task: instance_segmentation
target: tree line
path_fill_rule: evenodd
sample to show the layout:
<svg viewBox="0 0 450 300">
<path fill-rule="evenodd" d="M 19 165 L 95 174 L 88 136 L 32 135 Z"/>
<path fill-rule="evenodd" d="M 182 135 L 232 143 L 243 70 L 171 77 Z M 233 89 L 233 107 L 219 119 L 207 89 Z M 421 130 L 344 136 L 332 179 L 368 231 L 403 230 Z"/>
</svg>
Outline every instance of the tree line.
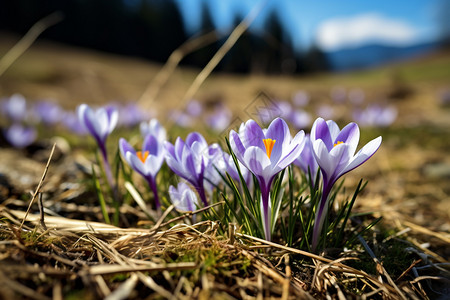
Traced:
<svg viewBox="0 0 450 300">
<path fill-rule="evenodd" d="M 14 1 L 3 1 L 0 5 L 0 29 L 23 34 L 38 20 L 56 11 L 61 11 L 64 15 L 63 21 L 45 31 L 41 37 L 44 38 L 78 46 L 130 56 L 134 56 L 160 62 L 166 61 L 170 54 L 188 39 L 181 14 L 174 0 L 136 0 L 131 3 L 124 0 L 39 0 L 16 0 Z M 295 51 L 277 12 L 273 10 L 265 20 L 264 31 L 246 31 L 217 67 L 218 71 L 246 73 L 264 73 L 281 74 L 304 73 L 327 70 L 329 66 L 325 56 L 318 47 L 313 46 L 301 53 Z M 227 37 L 218 37 L 215 42 L 190 54 L 182 60 L 182 64 L 203 68 Z M 203 3 L 201 29 L 203 33 L 213 31 L 214 27 L 209 9 Z M 235 16 L 234 27 L 238 24 L 244 16 Z"/>
</svg>

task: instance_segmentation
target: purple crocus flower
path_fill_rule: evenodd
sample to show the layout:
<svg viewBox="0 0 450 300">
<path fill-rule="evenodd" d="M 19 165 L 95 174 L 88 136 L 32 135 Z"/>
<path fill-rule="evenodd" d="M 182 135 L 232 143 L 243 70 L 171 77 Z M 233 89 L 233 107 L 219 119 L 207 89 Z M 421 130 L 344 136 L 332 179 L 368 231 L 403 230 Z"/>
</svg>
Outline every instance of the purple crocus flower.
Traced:
<svg viewBox="0 0 450 300">
<path fill-rule="evenodd" d="M 310 100 L 309 94 L 305 91 L 299 90 L 301 91 L 297 91 L 293 96 L 293 103 L 294 103 L 296 107 L 302 107 L 307 106 Z"/>
<path fill-rule="evenodd" d="M 217 143 L 209 145 L 207 150 L 202 153 L 205 159 L 204 185 L 206 190 L 210 196 L 212 195 L 214 188 L 218 186 L 223 180 L 220 174 L 224 174 L 226 168 L 226 164 L 224 160 L 224 153 L 221 148 Z"/>
<path fill-rule="evenodd" d="M 354 120 L 362 127 L 386 127 L 392 124 L 395 120 L 397 116 L 397 110 L 394 106 L 389 106 L 385 107 L 375 104 L 367 106 L 365 110 L 355 110 L 353 114 Z"/>
<path fill-rule="evenodd" d="M 190 127 L 195 123 L 194 120 L 194 118 L 188 114 L 182 111 L 178 110 L 171 110 L 173 111 L 169 112 L 169 119 L 176 123 L 177 125 L 185 128 Z"/>
<path fill-rule="evenodd" d="M 330 120 L 326 122 L 323 118 L 318 118 L 313 125 L 311 133 L 311 139 L 313 154 L 317 162 L 320 167 L 323 180 L 323 188 L 322 197 L 317 208 L 313 233 L 312 247 L 314 251 L 317 246 L 324 221 L 327 214 L 328 204 L 328 198 L 334 184 L 341 176 L 357 167 L 369 159 L 378 149 L 382 140 L 381 136 L 368 143 L 355 154 L 356 149 L 358 145 L 360 135 L 359 126 L 355 123 L 350 123 L 341 130 L 335 122 Z"/>
<path fill-rule="evenodd" d="M 354 88 L 350 90 L 348 94 L 348 98 L 352 104 L 357 105 L 359 105 L 363 103 L 365 98 L 365 94 L 363 90 L 359 88 Z"/>
<path fill-rule="evenodd" d="M 199 101 L 195 100 L 191 100 L 186 106 L 186 113 L 193 117 L 198 117 L 202 114 L 203 110 L 202 104 Z"/>
<path fill-rule="evenodd" d="M 37 115 L 40 121 L 47 125 L 52 125 L 56 124 L 62 120 L 63 118 L 63 110 L 57 103 L 49 101 L 42 101 L 37 103 L 34 107 L 34 111 Z"/>
<path fill-rule="evenodd" d="M 306 135 L 305 141 L 305 145 L 303 149 L 298 157 L 294 162 L 295 166 L 296 164 L 308 177 L 308 172 L 310 172 L 311 176 L 312 184 L 314 185 L 318 170 L 319 170 L 319 166 L 313 154 L 312 144 L 309 135 Z"/>
<path fill-rule="evenodd" d="M 335 111 L 333 107 L 329 105 L 323 104 L 325 105 L 321 105 L 317 110 L 317 115 L 318 115 L 324 118 L 331 118 L 335 115 Z"/>
<path fill-rule="evenodd" d="M 270 212 L 271 208 L 270 193 L 271 184 L 275 176 L 294 161 L 299 155 L 304 146 L 304 132 L 300 131 L 292 140 L 287 123 L 279 117 L 272 121 L 267 130 L 263 130 L 255 121 L 250 120 L 242 124 L 238 133 L 233 130 L 230 133 L 230 142 L 232 149 L 238 160 L 252 172 L 257 178 L 261 192 L 261 196 L 263 224 L 266 239 L 271 241 L 271 233 L 272 229 Z"/>
<path fill-rule="evenodd" d="M 169 195 L 171 201 L 178 210 L 183 211 L 194 211 L 198 205 L 198 199 L 194 191 L 184 182 L 179 182 L 177 188 L 170 186 L 169 189 Z"/>
<path fill-rule="evenodd" d="M 95 139 L 101 151 L 104 163 L 104 167 L 110 186 L 114 187 L 113 179 L 110 167 L 107 156 L 106 145 L 106 140 L 109 135 L 113 130 L 117 124 L 118 120 L 118 113 L 117 109 L 111 106 L 107 107 L 101 107 L 94 111 L 89 106 L 85 104 L 81 104 L 77 109 L 77 111 L 80 122 Z"/>
<path fill-rule="evenodd" d="M 3 132 L 6 139 L 13 147 L 18 148 L 22 148 L 26 147 L 35 141 L 37 134 L 36 130 L 32 127 L 25 127 L 19 124 L 13 124 Z"/>
<path fill-rule="evenodd" d="M 339 104 L 345 102 L 347 96 L 347 92 L 345 88 L 341 86 L 334 86 L 331 90 L 330 92 L 330 96 L 331 98 L 334 102 Z"/>
<path fill-rule="evenodd" d="M 144 110 L 135 103 L 128 103 L 124 104 L 116 104 L 119 112 L 119 116 L 118 125 L 125 127 L 132 127 L 136 125 L 145 120 L 148 120 L 151 116 L 151 112 Z"/>
<path fill-rule="evenodd" d="M 154 135 L 149 134 L 145 137 L 141 151 L 136 151 L 125 139 L 121 138 L 119 141 L 119 148 L 122 156 L 131 167 L 146 179 L 154 195 L 156 209 L 160 211 L 160 203 L 156 183 L 156 176 L 164 162 L 165 152 L 163 145 Z"/>
<path fill-rule="evenodd" d="M 220 105 L 214 109 L 213 113 L 206 117 L 206 122 L 212 130 L 220 132 L 227 128 L 230 124 L 232 116 L 232 112 L 226 107 L 224 105 Z"/>
<path fill-rule="evenodd" d="M 297 109 L 292 111 L 289 115 L 289 120 L 292 125 L 298 130 L 303 129 L 307 127 L 312 123 L 312 119 L 311 115 L 307 112 L 301 109 Z"/>
<path fill-rule="evenodd" d="M 78 135 L 86 135 L 88 132 L 85 126 L 83 125 L 78 117 L 76 112 L 72 111 L 64 111 L 63 114 L 62 120 L 61 120 L 63 125 L 74 133 Z"/>
<path fill-rule="evenodd" d="M 26 100 L 22 95 L 18 94 L 15 94 L 10 97 L 3 100 L 1 104 L 1 109 L 4 115 L 5 115 L 13 121 L 18 122 L 22 121 L 26 118 L 27 114 L 27 105 Z"/>
<path fill-rule="evenodd" d="M 142 136 L 144 137 L 150 134 L 156 137 L 156 138 L 162 145 L 167 139 L 167 134 L 165 128 L 159 123 L 157 119 L 152 119 L 148 122 L 141 122 L 140 125 L 140 131 Z"/>
<path fill-rule="evenodd" d="M 166 141 L 164 144 L 166 151 L 166 162 L 172 171 L 192 184 L 197 191 L 204 206 L 208 206 L 204 187 L 205 171 L 210 163 L 210 152 L 215 150 L 213 145 L 209 147 L 203 136 L 200 133 L 194 132 L 188 135 L 185 142 L 178 136 L 174 145 Z"/>
</svg>

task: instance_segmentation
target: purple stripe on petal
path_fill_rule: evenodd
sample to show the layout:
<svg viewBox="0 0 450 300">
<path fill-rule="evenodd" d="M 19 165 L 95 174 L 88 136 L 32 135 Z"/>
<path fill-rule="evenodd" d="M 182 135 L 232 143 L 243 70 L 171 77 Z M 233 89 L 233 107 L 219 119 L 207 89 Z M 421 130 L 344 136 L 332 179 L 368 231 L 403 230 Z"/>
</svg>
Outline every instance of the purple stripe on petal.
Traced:
<svg viewBox="0 0 450 300">
<path fill-rule="evenodd" d="M 135 155 L 136 153 L 135 149 L 123 138 L 120 138 L 119 143 L 119 148 L 122 156 L 126 159 L 126 156 L 127 152 L 130 152 Z M 127 160 L 127 161 L 129 164 L 131 163 Z"/>
<path fill-rule="evenodd" d="M 237 158 L 241 161 L 243 160 L 244 155 L 245 151 L 245 147 L 242 142 L 239 136 L 240 135 L 233 130 L 230 133 L 230 144 L 233 151 Z"/>
<path fill-rule="evenodd" d="M 250 120 L 246 122 L 245 127 L 243 132 L 245 136 L 240 136 L 242 142 L 245 147 L 247 148 L 251 146 L 256 146 L 262 149 L 265 149 L 263 141 L 264 138 L 265 140 L 265 136 L 262 130 L 258 124 L 254 121 Z"/>
<path fill-rule="evenodd" d="M 144 152 L 148 151 L 150 155 L 151 154 L 154 155 L 159 155 L 159 146 L 158 141 L 154 135 L 149 134 L 149 135 L 146 136 L 143 143 L 142 150 Z"/>
<path fill-rule="evenodd" d="M 348 144 L 349 144 L 350 148 L 350 152 L 352 155 L 355 153 L 360 137 L 360 133 L 358 125 L 355 123 L 350 123 L 346 126 L 345 126 L 335 139 L 334 143 L 341 142 Z"/>
<path fill-rule="evenodd" d="M 277 118 L 270 124 L 265 134 L 266 138 L 271 138 L 269 139 L 275 140 L 275 143 L 271 153 L 270 159 L 273 163 L 277 163 L 280 159 L 283 153 L 283 149 L 287 147 L 291 139 L 289 129 L 285 121 L 280 118 Z"/>
<path fill-rule="evenodd" d="M 197 142 L 204 146 L 205 149 L 208 145 L 206 141 L 202 135 L 200 133 L 196 132 L 191 132 L 186 138 L 186 144 L 190 146 L 192 146 L 194 142 Z"/>
<path fill-rule="evenodd" d="M 166 155 L 169 155 L 175 158 L 176 157 L 175 150 L 174 146 L 169 142 L 165 141 L 163 144 L 164 148 L 166 152 Z"/>
<path fill-rule="evenodd" d="M 320 118 L 318 118 L 313 125 L 311 136 L 312 140 L 317 140 L 319 139 L 323 141 L 329 152 L 333 147 L 333 142 L 328 125 L 327 124 L 324 119 Z"/>
</svg>

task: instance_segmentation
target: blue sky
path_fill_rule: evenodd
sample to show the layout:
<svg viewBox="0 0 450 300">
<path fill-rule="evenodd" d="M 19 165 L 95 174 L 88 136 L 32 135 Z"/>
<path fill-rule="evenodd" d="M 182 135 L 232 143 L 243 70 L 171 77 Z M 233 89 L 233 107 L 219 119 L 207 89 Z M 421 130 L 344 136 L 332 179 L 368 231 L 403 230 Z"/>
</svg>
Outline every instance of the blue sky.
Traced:
<svg viewBox="0 0 450 300">
<path fill-rule="evenodd" d="M 255 30 L 263 30 L 264 20 L 272 7 L 276 10 L 288 29 L 290 37 L 297 49 L 306 48 L 314 42 L 326 50 L 332 50 L 375 42 L 394 45 L 409 45 L 436 39 L 439 33 L 437 18 L 440 5 L 444 0 L 326 0 L 318 1 L 296 0 L 268 0 L 266 6 L 260 14 L 252 27 Z M 229 30 L 236 14 L 244 16 L 260 1 L 254 0 L 176 0 L 180 6 L 188 31 L 193 34 L 199 29 L 202 3 L 207 3 L 213 18 L 214 24 L 221 30 Z"/>
</svg>

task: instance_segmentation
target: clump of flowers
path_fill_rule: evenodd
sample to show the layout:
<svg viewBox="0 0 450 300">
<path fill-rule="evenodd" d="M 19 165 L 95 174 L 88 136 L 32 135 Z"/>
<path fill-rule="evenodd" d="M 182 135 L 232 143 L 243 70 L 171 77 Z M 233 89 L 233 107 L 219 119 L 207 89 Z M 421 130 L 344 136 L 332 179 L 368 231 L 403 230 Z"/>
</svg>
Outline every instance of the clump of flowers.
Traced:
<svg viewBox="0 0 450 300">
<path fill-rule="evenodd" d="M 217 154 L 217 144 L 208 145 L 204 137 L 199 132 L 193 132 L 188 135 L 185 142 L 179 136 L 176 140 L 174 145 L 166 141 L 164 145 L 166 150 L 166 161 L 168 165 L 174 173 L 186 180 L 196 189 L 204 206 L 208 206 L 208 203 L 205 192 L 205 171 L 212 166 L 212 157 Z"/>
<path fill-rule="evenodd" d="M 179 212 L 194 211 L 199 207 L 209 207 L 200 215 L 192 217 L 193 222 L 198 217 L 219 219 L 223 225 L 233 221 L 241 225 L 244 231 L 271 240 L 280 236 L 291 246 L 297 240 L 305 240 L 309 250 L 317 251 L 327 243 L 321 237 L 333 231 L 327 224 L 331 223 L 329 209 L 337 191 L 336 183 L 342 176 L 364 163 L 377 151 L 381 144 L 381 137 L 376 138 L 357 151 L 360 136 L 359 127 L 356 123 L 350 123 L 341 130 L 333 120 L 316 119 L 308 136 L 302 130 L 293 135 L 283 118 L 275 118 L 265 129 L 252 119 L 241 124 L 238 131 L 231 130 L 227 141 L 230 151 L 225 153 L 217 143 L 209 144 L 199 132 L 190 132 L 184 140 L 178 136 L 173 144 L 168 139 L 166 130 L 155 118 L 148 121 L 141 115 L 136 120 L 122 119 L 123 125 L 138 126 L 144 142 L 137 149 L 131 139 L 120 138 L 118 145 L 122 158 L 131 168 L 145 179 L 153 195 L 155 209 L 161 215 L 166 205 L 172 203 Z M 69 122 L 77 131 L 81 128 L 95 139 L 103 161 L 104 170 L 114 198 L 120 190 L 114 182 L 105 142 L 119 121 L 119 111 L 113 106 L 101 107 L 95 110 L 83 103 L 77 109 L 78 122 Z M 299 108 L 310 100 L 306 93 L 298 93 L 295 108 L 287 102 L 279 102 L 278 110 L 291 121 L 297 129 L 307 126 L 311 121 L 310 115 Z M 36 136 L 31 129 L 14 125 L 4 135 L 11 135 L 16 147 L 23 147 Z M 230 111 L 221 112 L 217 110 L 212 114 L 211 129 L 222 130 L 231 117 Z M 24 111 L 22 99 L 16 96 L 17 106 L 7 103 L 12 119 L 20 118 Z M 201 113 L 202 107 L 195 101 L 188 107 L 190 117 Z M 185 180 L 176 185 L 170 180 L 173 173 Z M 59 110 L 47 103 L 41 107 Z M 222 198 L 225 204 L 219 208 L 215 208 Z M 137 107 L 129 106 L 130 111 L 137 111 Z M 52 124 L 54 118 L 50 118 L 47 123 Z M 309 209 L 307 219 L 303 213 Z M 298 177 L 298 172 L 302 172 L 305 176 Z M 169 168 L 162 168 L 165 161 Z M 258 229 L 251 231 L 251 225 Z M 305 191 L 310 187 L 310 195 Z"/>
<path fill-rule="evenodd" d="M 261 196 L 263 222 L 265 237 L 267 240 L 271 240 L 272 225 L 270 215 L 271 206 L 270 195 L 270 191 L 273 180 L 277 174 L 292 163 L 299 155 L 304 145 L 304 132 L 300 131 L 292 140 L 287 124 L 281 118 L 277 118 L 271 123 L 267 129 L 263 131 L 255 121 L 251 120 L 242 125 L 238 133 L 233 130 L 230 133 L 230 141 L 232 149 L 238 160 L 254 174 L 258 180 Z"/>
</svg>

